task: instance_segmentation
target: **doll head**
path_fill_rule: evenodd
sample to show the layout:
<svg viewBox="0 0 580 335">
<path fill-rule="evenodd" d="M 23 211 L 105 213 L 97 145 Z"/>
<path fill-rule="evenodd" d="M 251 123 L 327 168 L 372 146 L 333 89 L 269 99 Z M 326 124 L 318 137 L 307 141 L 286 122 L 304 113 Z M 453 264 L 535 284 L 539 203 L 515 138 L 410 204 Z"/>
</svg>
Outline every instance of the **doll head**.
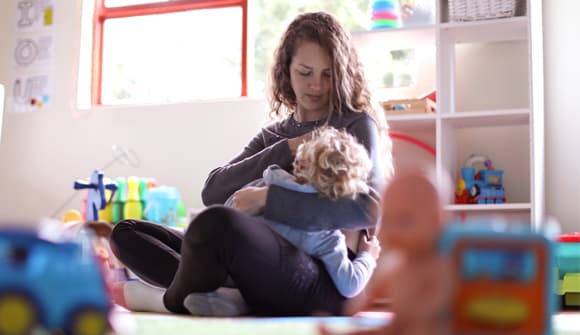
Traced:
<svg viewBox="0 0 580 335">
<path fill-rule="evenodd" d="M 385 245 L 387 249 L 396 250 L 404 254 L 417 256 L 432 253 L 435 248 L 442 226 L 442 209 L 441 196 L 437 187 L 426 174 L 418 172 L 397 175 L 388 185 L 383 197 L 383 210 L 379 238 L 381 244 Z"/>
<path fill-rule="evenodd" d="M 315 187 L 321 195 L 332 199 L 336 199 L 345 197 L 354 198 L 360 193 L 369 193 L 367 182 L 372 165 L 368 152 L 354 137 L 345 131 L 341 131 L 331 127 L 327 127 L 316 131 L 311 140 L 303 143 L 298 147 L 294 164 L 294 175 L 298 183 L 308 183 Z"/>
</svg>

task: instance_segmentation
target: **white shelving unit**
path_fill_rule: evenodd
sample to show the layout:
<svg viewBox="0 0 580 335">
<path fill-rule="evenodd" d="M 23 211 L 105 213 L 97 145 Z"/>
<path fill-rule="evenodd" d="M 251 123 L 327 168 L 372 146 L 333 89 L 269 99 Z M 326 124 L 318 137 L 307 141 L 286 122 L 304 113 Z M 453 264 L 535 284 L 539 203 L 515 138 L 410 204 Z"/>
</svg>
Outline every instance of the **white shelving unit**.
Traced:
<svg viewBox="0 0 580 335">
<path fill-rule="evenodd" d="M 413 98 L 434 88 L 438 92 L 436 113 L 386 116 L 392 131 L 416 138 L 432 146 L 438 154 L 434 157 L 394 140 L 395 168 L 403 169 L 409 165 L 435 165 L 439 182 L 456 177 L 466 158 L 471 154 L 481 154 L 490 158 L 496 168 L 504 170 L 504 184 L 507 200 L 505 204 L 485 204 L 449 205 L 444 209 L 456 217 L 477 216 L 506 216 L 528 221 L 538 227 L 544 216 L 544 194 L 543 79 L 541 1 L 526 0 L 526 13 L 517 13 L 515 17 L 471 22 L 447 22 L 447 0 L 435 0 L 435 23 L 416 26 L 353 33 L 353 38 L 366 68 L 376 77 L 377 55 L 383 55 L 390 50 L 413 49 L 418 69 L 413 87 L 394 89 L 377 89 L 373 91 L 378 100 Z"/>
</svg>

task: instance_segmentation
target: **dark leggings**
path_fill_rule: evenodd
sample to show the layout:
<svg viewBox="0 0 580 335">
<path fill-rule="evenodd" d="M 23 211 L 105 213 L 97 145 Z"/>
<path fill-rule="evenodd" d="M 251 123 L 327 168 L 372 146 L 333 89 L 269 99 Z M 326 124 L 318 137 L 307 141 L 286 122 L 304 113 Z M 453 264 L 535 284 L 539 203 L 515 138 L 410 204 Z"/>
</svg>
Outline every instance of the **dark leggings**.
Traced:
<svg viewBox="0 0 580 335">
<path fill-rule="evenodd" d="M 137 220 L 125 220 L 116 225 L 111 236 L 114 253 L 125 265 L 145 281 L 168 289 L 164 297 L 165 306 L 172 312 L 187 313 L 182 303 L 189 293 L 213 291 L 224 285 L 226 278 L 231 277 L 255 315 L 283 316 L 288 315 L 309 315 L 315 313 L 341 314 L 346 299 L 339 294 L 321 262 L 307 255 L 276 234 L 258 217 L 253 217 L 223 206 L 212 206 L 200 213 L 191 223 L 184 235 L 164 226 Z"/>
</svg>

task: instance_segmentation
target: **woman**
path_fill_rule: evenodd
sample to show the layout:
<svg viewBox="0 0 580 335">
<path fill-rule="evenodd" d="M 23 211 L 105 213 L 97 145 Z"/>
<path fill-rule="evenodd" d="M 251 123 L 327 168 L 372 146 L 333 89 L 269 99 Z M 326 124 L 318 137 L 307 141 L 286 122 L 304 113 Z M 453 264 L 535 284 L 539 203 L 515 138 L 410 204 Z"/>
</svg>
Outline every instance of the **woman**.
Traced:
<svg viewBox="0 0 580 335">
<path fill-rule="evenodd" d="M 272 76 L 271 102 L 272 114 L 280 119 L 257 134 L 236 158 L 210 172 L 202 193 L 203 202 L 208 207 L 192 221 L 184 235 L 160 226 L 141 221 L 129 220 L 117 223 L 111 237 L 117 257 L 145 281 L 168 290 L 161 292 L 164 307 L 175 313 L 188 313 L 184 302 L 198 294 L 213 294 L 231 278 L 253 313 L 259 315 L 307 315 L 317 312 L 341 314 L 346 299 L 340 295 L 321 262 L 307 255 L 273 232 L 262 220 L 268 219 L 306 230 L 339 229 L 353 229 L 346 239 L 351 251 L 356 251 L 361 230 L 374 227 L 377 221 L 380 203 L 379 195 L 392 169 L 390 148 L 384 117 L 373 109 L 361 65 L 348 35 L 338 21 L 329 14 L 318 12 L 299 15 L 288 27 L 275 54 Z M 344 129 L 355 137 L 366 148 L 374 165 L 368 181 L 370 192 L 356 198 L 335 201 L 273 185 L 268 187 L 241 188 L 248 183 L 259 178 L 266 167 L 276 164 L 291 173 L 293 157 L 300 143 L 311 136 L 311 131 L 323 125 Z M 235 209 L 220 206 L 232 195 Z"/>
</svg>

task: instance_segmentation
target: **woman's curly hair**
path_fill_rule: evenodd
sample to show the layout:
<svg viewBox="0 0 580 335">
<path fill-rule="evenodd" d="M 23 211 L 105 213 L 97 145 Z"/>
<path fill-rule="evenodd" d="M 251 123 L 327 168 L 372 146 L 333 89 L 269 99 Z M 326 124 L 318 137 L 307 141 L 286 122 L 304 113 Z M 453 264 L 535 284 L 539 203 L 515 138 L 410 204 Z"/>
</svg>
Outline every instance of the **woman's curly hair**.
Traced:
<svg viewBox="0 0 580 335">
<path fill-rule="evenodd" d="M 388 127 L 382 108 L 375 108 L 371 102 L 371 94 L 364 73 L 363 67 L 349 35 L 338 21 L 330 14 L 323 12 L 311 12 L 298 15 L 290 24 L 282 36 L 274 55 L 274 60 L 271 72 L 271 83 L 270 102 L 271 112 L 275 117 L 282 118 L 294 111 L 297 105 L 296 95 L 291 86 L 290 65 L 300 43 L 305 41 L 317 43 L 328 52 L 332 64 L 331 75 L 332 80 L 329 103 L 329 113 L 341 113 L 346 110 L 357 112 L 367 112 L 375 121 L 379 130 L 381 141 L 381 160 L 385 177 L 390 178 L 393 172 L 392 159 L 392 144 L 388 134 Z"/>
<path fill-rule="evenodd" d="M 320 195 L 334 200 L 345 197 L 354 199 L 360 193 L 369 193 L 367 181 L 372 167 L 372 163 L 365 148 L 351 135 L 345 131 L 326 126 L 315 131 L 311 140 L 304 142 L 298 147 L 294 164 L 294 175 L 298 183 L 307 183 L 316 188 Z"/>
</svg>

